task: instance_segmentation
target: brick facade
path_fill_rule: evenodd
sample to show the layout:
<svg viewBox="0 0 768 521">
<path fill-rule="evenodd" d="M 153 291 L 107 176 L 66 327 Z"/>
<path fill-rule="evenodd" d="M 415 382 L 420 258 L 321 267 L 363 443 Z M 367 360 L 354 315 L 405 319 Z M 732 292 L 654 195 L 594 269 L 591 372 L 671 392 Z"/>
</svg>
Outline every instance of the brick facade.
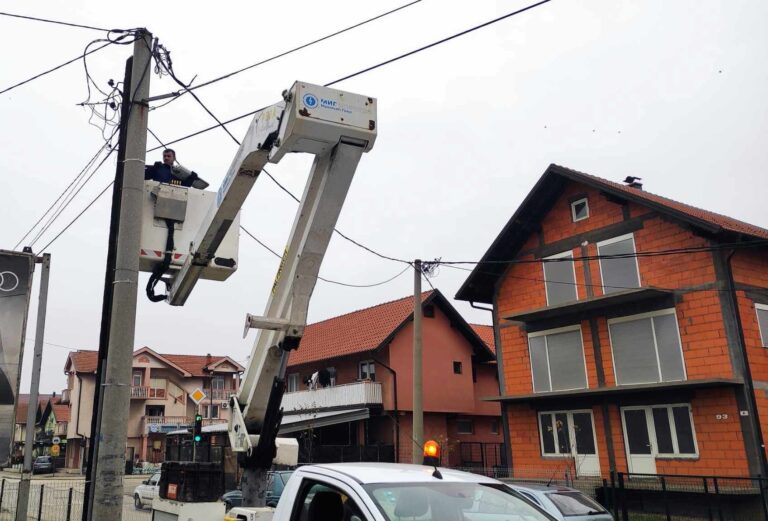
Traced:
<svg viewBox="0 0 768 521">
<path fill-rule="evenodd" d="M 459 299 L 494 302 L 498 327 L 500 370 L 504 391 L 503 403 L 510 442 L 513 474 L 522 477 L 537 477 L 569 468 L 574 474 L 586 473 L 582 465 L 595 459 L 578 454 L 573 433 L 568 447 L 545 448 L 543 429 L 557 431 L 555 444 L 560 443 L 566 428 L 583 435 L 584 413 L 578 430 L 572 412 L 590 412 L 594 428 L 594 444 L 600 472 L 606 478 L 611 470 L 679 474 L 742 476 L 765 472 L 762 436 L 768 433 L 768 352 L 761 339 L 754 303 L 768 304 L 768 247 L 737 249 L 728 263 L 729 244 L 768 237 L 768 231 L 632 189 L 626 199 L 613 184 L 585 174 L 557 176 L 564 169 L 551 167 L 509 223 L 522 223 L 529 231 L 525 237 L 508 225 L 484 258 L 507 254 L 512 260 L 491 283 L 474 273 L 459 293 Z M 635 316 L 651 316 L 663 310 L 673 310 L 684 368 L 683 377 L 633 386 L 618 382 L 609 323 Z M 547 392 L 534 392 L 529 334 L 566 326 L 579 326 L 586 373 L 586 386 L 547 398 Z M 619 304 L 611 304 L 611 295 L 604 294 L 598 243 L 629 234 L 633 237 L 640 288 L 658 289 L 658 300 L 644 299 L 649 293 L 627 287 L 613 288 L 614 292 L 627 294 Z M 580 259 L 573 263 L 577 300 L 560 305 L 557 314 L 548 312 L 543 258 L 566 252 Z M 587 198 L 590 216 L 574 223 L 570 203 Z M 680 448 L 688 438 L 683 407 L 689 407 L 696 451 Z M 650 453 L 647 457 L 638 445 L 628 446 L 628 435 L 642 443 L 646 426 Z M 733 308 L 728 276 L 730 268 L 737 289 L 738 315 Z M 713 221 L 734 230 L 745 229 L 747 235 L 710 229 Z M 649 363 L 661 371 L 665 362 L 636 360 L 633 365 Z M 584 300 L 602 302 L 606 304 L 579 307 Z M 659 336 L 650 338 L 659 357 Z M 525 317 L 522 322 L 507 320 L 510 315 Z M 687 250 L 676 254 L 655 254 L 668 250 Z M 544 180 L 557 185 L 557 190 L 544 187 Z M 662 448 L 675 443 L 673 452 L 662 452 Z M 690 221 L 705 215 L 700 226 Z M 505 237 L 516 246 L 504 245 Z M 667 431 L 675 441 L 666 441 Z"/>
</svg>

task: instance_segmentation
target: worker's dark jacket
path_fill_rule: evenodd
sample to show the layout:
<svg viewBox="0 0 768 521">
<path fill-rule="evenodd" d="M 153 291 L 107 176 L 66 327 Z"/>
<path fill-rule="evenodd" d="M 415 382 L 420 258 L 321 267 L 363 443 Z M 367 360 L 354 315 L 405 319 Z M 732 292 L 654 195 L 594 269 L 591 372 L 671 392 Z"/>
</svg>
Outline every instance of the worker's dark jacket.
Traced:
<svg viewBox="0 0 768 521">
<path fill-rule="evenodd" d="M 145 165 L 145 180 L 153 180 L 158 182 L 183 186 L 187 187 L 191 186 L 197 176 L 189 176 L 183 180 L 178 179 L 173 175 L 171 167 L 161 162 L 155 162 L 152 166 Z"/>
</svg>

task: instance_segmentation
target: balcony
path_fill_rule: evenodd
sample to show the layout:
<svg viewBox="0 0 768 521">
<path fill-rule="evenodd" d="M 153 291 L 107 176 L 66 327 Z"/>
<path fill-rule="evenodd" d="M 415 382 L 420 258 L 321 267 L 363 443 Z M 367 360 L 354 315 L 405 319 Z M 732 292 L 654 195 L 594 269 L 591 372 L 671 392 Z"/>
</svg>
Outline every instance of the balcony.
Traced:
<svg viewBox="0 0 768 521">
<path fill-rule="evenodd" d="M 210 398 L 215 401 L 227 401 L 232 396 L 236 395 L 238 391 L 233 389 L 214 389 L 208 391 L 210 394 Z"/>
<path fill-rule="evenodd" d="M 143 433 L 164 433 L 192 425 L 193 419 L 187 416 L 143 416 Z"/>
<path fill-rule="evenodd" d="M 358 382 L 317 389 L 287 393 L 283 396 L 282 405 L 285 413 L 289 414 L 293 412 L 305 412 L 324 409 L 343 408 L 358 406 L 382 405 L 382 394 L 381 383 L 369 381 Z"/>
<path fill-rule="evenodd" d="M 142 386 L 131 386 L 131 399 L 165 399 L 167 394 L 166 389 L 162 388 L 154 388 Z"/>
</svg>

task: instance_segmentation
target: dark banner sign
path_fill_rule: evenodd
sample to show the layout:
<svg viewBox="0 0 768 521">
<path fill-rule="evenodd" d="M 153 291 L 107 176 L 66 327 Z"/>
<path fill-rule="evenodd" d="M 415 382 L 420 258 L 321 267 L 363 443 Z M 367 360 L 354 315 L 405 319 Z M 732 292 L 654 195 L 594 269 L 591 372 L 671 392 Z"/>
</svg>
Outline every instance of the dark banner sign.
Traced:
<svg viewBox="0 0 768 521">
<path fill-rule="evenodd" d="M 15 412 L 20 380 L 21 365 L 35 259 L 34 255 L 0 250 L 0 465 L 8 464 L 12 448 L 15 425 Z"/>
</svg>

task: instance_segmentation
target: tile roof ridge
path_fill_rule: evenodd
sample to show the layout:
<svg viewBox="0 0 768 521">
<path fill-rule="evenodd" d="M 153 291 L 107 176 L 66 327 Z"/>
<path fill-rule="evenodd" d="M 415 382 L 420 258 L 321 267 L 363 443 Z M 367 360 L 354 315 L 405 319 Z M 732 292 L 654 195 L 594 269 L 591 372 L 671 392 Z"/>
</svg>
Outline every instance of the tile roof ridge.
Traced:
<svg viewBox="0 0 768 521">
<path fill-rule="evenodd" d="M 569 171 L 580 176 L 592 179 L 598 182 L 612 186 L 626 192 L 633 193 L 641 197 L 648 196 L 672 203 L 671 209 L 675 209 L 674 205 L 685 207 L 700 212 L 716 216 L 748 226 L 760 229 L 768 233 L 768 228 L 763 227 L 731 216 L 700 207 L 666 196 L 640 188 L 636 188 L 608 179 L 588 173 L 579 171 L 569 167 L 553 163 L 557 168 Z"/>
<path fill-rule="evenodd" d="M 413 298 L 412 294 L 407 296 L 381 303 L 359 309 L 324 319 L 320 321 L 308 324 L 308 326 L 318 325 L 329 321 L 356 314 L 357 313 L 370 310 L 375 308 L 389 305 Z M 435 291 L 433 290 L 422 291 L 422 301 Z"/>
</svg>

